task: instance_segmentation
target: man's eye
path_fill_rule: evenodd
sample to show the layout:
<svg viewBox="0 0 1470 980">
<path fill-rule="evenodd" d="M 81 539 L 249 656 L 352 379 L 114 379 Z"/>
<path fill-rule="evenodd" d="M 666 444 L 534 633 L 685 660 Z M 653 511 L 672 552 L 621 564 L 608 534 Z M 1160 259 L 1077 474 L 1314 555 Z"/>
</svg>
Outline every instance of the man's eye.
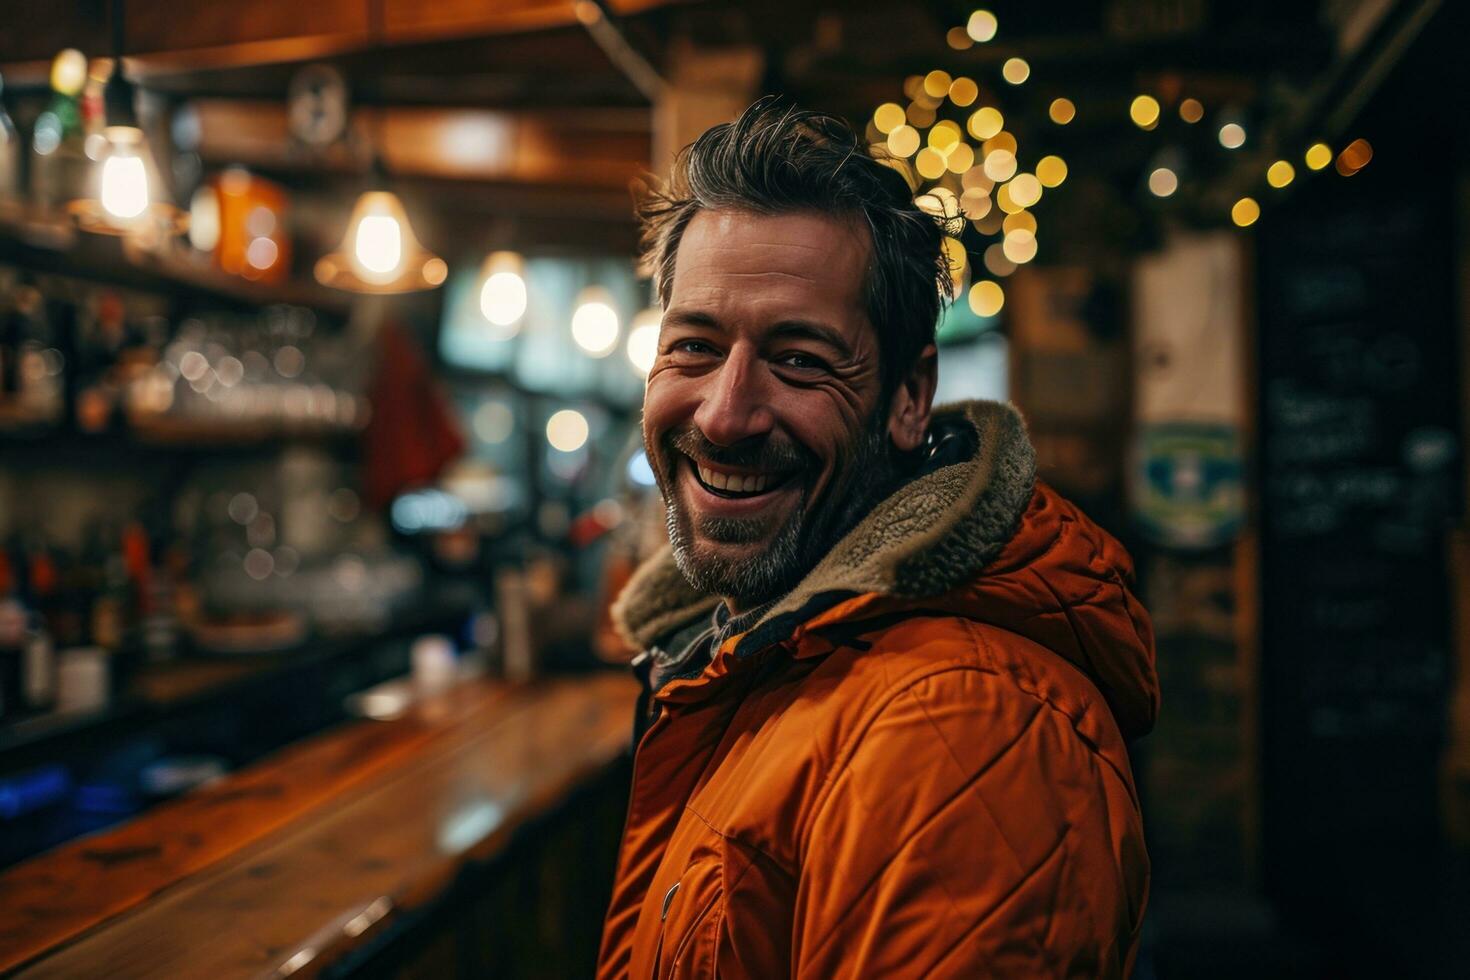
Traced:
<svg viewBox="0 0 1470 980">
<path fill-rule="evenodd" d="M 825 361 L 813 355 L 802 352 L 792 352 L 779 357 L 779 363 L 801 370 L 809 371 L 816 370 L 826 370 L 828 366 Z"/>
</svg>

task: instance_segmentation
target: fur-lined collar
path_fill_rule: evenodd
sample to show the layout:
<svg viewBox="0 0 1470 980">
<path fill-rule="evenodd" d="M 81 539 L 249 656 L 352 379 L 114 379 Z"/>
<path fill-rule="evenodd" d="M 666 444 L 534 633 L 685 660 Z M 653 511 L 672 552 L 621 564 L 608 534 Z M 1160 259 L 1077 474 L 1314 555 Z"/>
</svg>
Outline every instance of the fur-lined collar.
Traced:
<svg viewBox="0 0 1470 980">
<path fill-rule="evenodd" d="M 971 426 L 977 448 L 972 457 L 922 473 L 882 501 L 823 558 L 786 597 L 775 603 L 761 619 L 761 624 L 810 606 L 813 599 L 825 593 L 877 593 L 907 597 L 940 595 L 976 574 L 999 553 L 1013 534 L 1032 495 L 1035 481 L 1035 455 L 1019 413 L 1012 406 L 990 401 L 967 401 L 935 409 L 934 428 Z M 639 567 L 613 606 L 612 615 L 623 635 L 639 649 L 645 649 L 670 632 L 712 609 L 719 598 L 696 592 L 677 569 L 668 545 Z"/>
</svg>

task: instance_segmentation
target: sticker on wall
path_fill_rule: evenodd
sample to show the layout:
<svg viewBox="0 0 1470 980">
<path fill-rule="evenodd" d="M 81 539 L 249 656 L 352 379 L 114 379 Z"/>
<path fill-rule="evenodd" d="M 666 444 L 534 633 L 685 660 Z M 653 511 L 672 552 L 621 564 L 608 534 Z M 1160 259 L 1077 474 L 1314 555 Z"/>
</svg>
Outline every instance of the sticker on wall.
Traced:
<svg viewBox="0 0 1470 980">
<path fill-rule="evenodd" d="M 1139 430 L 1132 491 L 1134 513 L 1146 535 L 1160 545 L 1185 549 L 1205 549 L 1225 544 L 1238 532 L 1243 522 L 1245 506 L 1244 465 L 1238 427 L 1229 424 L 1179 421 L 1153 424 Z"/>
</svg>

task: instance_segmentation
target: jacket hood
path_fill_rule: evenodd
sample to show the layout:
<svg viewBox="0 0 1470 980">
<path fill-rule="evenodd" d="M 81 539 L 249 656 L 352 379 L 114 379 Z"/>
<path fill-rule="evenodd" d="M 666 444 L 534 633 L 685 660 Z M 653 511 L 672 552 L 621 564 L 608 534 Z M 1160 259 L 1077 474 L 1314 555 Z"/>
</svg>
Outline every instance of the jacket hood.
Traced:
<svg viewBox="0 0 1470 980">
<path fill-rule="evenodd" d="M 1133 590 L 1133 563 L 1121 544 L 1035 476 L 1035 456 L 1020 415 L 1011 405 L 975 400 L 936 408 L 932 425 L 940 447 L 926 469 L 881 502 L 747 632 L 734 640 L 738 653 L 805 635 L 829 638 L 828 644 L 806 644 L 809 652 L 830 650 L 833 634 L 860 635 L 865 622 L 919 609 L 962 616 L 1015 632 L 1055 652 L 1083 671 L 1102 692 L 1125 738 L 1137 737 L 1151 728 L 1159 706 L 1152 626 Z M 641 649 L 711 609 L 719 599 L 693 591 L 675 565 L 667 545 L 633 575 L 614 606 L 613 617 L 626 637 Z"/>
</svg>

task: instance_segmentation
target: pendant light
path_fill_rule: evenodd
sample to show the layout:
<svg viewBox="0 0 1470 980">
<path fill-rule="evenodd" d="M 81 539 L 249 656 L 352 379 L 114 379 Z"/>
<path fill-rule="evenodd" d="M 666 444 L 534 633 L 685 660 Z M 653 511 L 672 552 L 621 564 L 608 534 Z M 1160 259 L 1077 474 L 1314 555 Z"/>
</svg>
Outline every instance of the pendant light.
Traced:
<svg viewBox="0 0 1470 980">
<path fill-rule="evenodd" d="M 316 262 L 315 276 L 323 285 L 354 292 L 373 294 L 393 294 L 435 288 L 443 284 L 447 276 L 447 263 L 421 245 L 414 233 L 400 199 L 392 192 L 380 189 L 363 192 L 356 201 L 341 246 Z M 374 146 L 374 171 L 379 183 L 382 179 L 382 169 Z"/>
<path fill-rule="evenodd" d="M 135 109 L 136 89 L 126 76 L 123 60 L 123 0 L 114 0 L 112 18 L 114 31 L 112 71 L 104 90 L 105 127 L 101 133 L 104 143 L 92 174 L 89 196 L 70 202 L 68 208 L 82 230 L 97 233 L 129 236 L 150 243 L 182 232 L 187 227 L 187 214 L 172 205 L 147 140 L 138 122 Z"/>
<path fill-rule="evenodd" d="M 489 254 L 481 266 L 477 295 L 480 313 L 486 320 L 494 339 L 508 339 L 518 332 L 528 304 L 528 298 L 523 259 L 518 253 L 510 251 L 497 251 Z"/>
</svg>

